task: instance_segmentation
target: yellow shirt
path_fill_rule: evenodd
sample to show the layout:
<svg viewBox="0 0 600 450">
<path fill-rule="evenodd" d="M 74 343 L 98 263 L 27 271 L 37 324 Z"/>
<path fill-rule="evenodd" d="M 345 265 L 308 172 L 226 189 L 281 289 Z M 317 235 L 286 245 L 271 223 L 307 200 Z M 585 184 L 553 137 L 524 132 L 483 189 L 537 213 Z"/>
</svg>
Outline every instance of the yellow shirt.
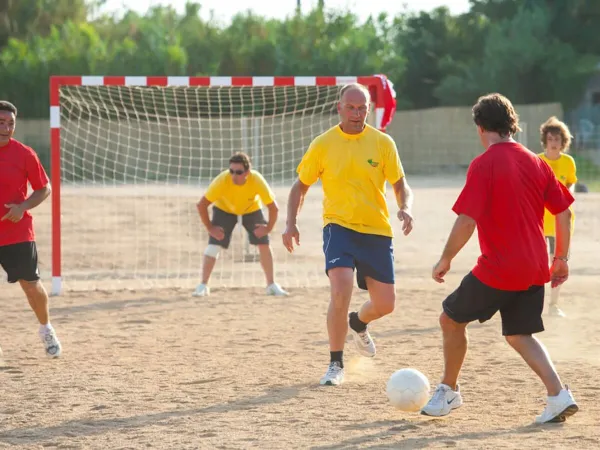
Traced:
<svg viewBox="0 0 600 450">
<path fill-rule="evenodd" d="M 367 125 L 360 134 L 353 135 L 344 133 L 337 125 L 314 139 L 299 165 L 297 171 L 301 182 L 306 185 L 312 185 L 320 178 L 324 194 L 323 207 L 324 225 L 334 223 L 358 232 L 393 237 L 393 233 L 385 196 L 385 182 L 395 183 L 405 175 L 393 138 L 384 133 Z"/>
<path fill-rule="evenodd" d="M 577 182 L 576 169 L 576 165 L 574 160 L 569 154 L 561 153 L 559 158 L 555 160 L 549 160 L 543 152 L 537 155 L 550 166 L 559 182 L 566 186 L 568 184 L 572 185 Z M 544 221 L 544 234 L 547 236 L 555 236 L 555 217 L 547 210 L 545 210 Z M 574 227 L 574 220 L 575 216 L 572 208 L 570 208 L 572 213 L 572 232 Z"/>
<path fill-rule="evenodd" d="M 228 213 L 236 215 L 245 215 L 256 211 L 261 208 L 261 200 L 264 205 L 268 205 L 274 201 L 275 197 L 273 192 L 261 174 L 255 170 L 251 170 L 244 184 L 240 185 L 234 184 L 228 169 L 219 174 L 210 184 L 204 196 L 218 208 Z"/>
</svg>

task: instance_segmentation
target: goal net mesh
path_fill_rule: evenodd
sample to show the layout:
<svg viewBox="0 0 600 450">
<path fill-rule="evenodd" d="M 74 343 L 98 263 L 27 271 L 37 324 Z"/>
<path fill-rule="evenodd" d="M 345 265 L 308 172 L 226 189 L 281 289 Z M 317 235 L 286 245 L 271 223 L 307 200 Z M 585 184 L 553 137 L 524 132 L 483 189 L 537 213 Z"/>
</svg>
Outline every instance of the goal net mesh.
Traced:
<svg viewBox="0 0 600 450">
<path fill-rule="evenodd" d="M 300 218 L 301 247 L 291 256 L 281 244 L 288 190 L 296 175 L 296 167 L 312 139 L 338 121 L 336 107 L 340 86 L 240 87 L 223 86 L 212 87 L 64 86 L 60 88 L 62 274 L 65 288 L 74 287 L 96 288 L 177 287 L 191 288 L 200 282 L 203 254 L 209 238 L 197 214 L 196 204 L 212 179 L 227 167 L 230 156 L 237 151 L 249 153 L 255 169 L 262 173 L 275 192 L 280 209 L 279 219 L 271 237 L 275 268 L 275 280 L 286 287 L 325 284 L 321 247 L 321 186 L 311 188 Z M 266 286 L 255 247 L 249 246 L 246 231 L 238 223 L 228 250 L 221 253 L 212 275 L 210 285 L 228 287 Z"/>
</svg>

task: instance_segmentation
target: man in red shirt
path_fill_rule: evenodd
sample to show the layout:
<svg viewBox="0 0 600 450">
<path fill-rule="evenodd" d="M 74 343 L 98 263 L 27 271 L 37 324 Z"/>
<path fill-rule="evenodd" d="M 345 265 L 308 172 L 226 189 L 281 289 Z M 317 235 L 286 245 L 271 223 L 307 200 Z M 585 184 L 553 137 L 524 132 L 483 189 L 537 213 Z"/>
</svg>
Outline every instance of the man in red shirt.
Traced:
<svg viewBox="0 0 600 450">
<path fill-rule="evenodd" d="M 36 154 L 32 149 L 13 139 L 17 110 L 15 106 L 5 101 L 0 101 L 0 264 L 6 273 L 9 283 L 19 282 L 40 324 L 39 334 L 48 357 L 58 357 L 61 353 L 61 345 L 49 320 L 48 297 L 46 290 L 40 281 L 32 216 L 28 211 L 39 205 L 49 196 L 51 191 L 48 178 Z M 32 186 L 33 193 L 27 198 L 28 183 Z"/>
<path fill-rule="evenodd" d="M 568 387 L 563 385 L 542 343 L 532 335 L 544 330 L 542 315 L 544 300 L 544 284 L 551 280 L 553 287 L 562 284 L 568 277 L 568 255 L 570 240 L 570 206 L 574 200 L 571 194 L 555 177 L 549 166 L 532 152 L 511 138 L 518 130 L 518 116 L 509 100 L 498 94 L 492 94 L 480 98 L 473 108 L 473 117 L 482 144 L 486 151 L 473 160 L 468 170 L 466 183 L 453 208 L 458 216 L 439 261 L 433 269 L 433 279 L 442 284 L 453 259 L 468 241 L 477 227 L 481 253 L 474 268 L 462 281 L 459 287 L 445 299 L 440 320 L 442 330 L 445 366 L 442 380 L 429 402 L 422 410 L 423 415 L 444 416 L 463 404 L 457 380 L 467 351 L 467 324 L 473 321 L 486 322 L 499 311 L 502 319 L 502 331 L 507 341 L 522 357 L 544 383 L 548 391 L 547 405 L 542 414 L 535 419 L 538 423 L 561 422 L 579 410 Z M 556 216 L 556 246 L 554 259 L 550 271 L 543 230 L 544 207 Z"/>
</svg>

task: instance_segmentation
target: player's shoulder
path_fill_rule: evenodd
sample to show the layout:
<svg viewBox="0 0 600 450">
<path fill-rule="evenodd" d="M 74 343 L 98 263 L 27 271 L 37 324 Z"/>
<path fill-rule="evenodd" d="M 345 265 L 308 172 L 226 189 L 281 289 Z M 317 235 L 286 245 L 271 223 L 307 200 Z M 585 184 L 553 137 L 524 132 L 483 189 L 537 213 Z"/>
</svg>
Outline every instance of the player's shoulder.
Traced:
<svg viewBox="0 0 600 450">
<path fill-rule="evenodd" d="M 36 153 L 32 148 L 17 140 L 13 138 L 11 138 L 10 143 L 11 149 L 16 152 L 22 153 L 33 154 L 35 155 Z"/>
<path fill-rule="evenodd" d="M 222 182 L 226 181 L 228 176 L 229 176 L 229 170 L 227 169 L 218 173 L 213 179 L 213 183 L 216 182 Z"/>
<path fill-rule="evenodd" d="M 266 183 L 266 180 L 262 174 L 258 170 L 252 169 L 250 171 L 250 175 L 253 179 L 258 181 L 261 182 Z"/>
<path fill-rule="evenodd" d="M 572 156 L 568 154 L 563 152 L 562 154 L 561 152 L 561 160 L 562 160 L 568 163 L 575 164 L 575 160 Z"/>
<path fill-rule="evenodd" d="M 395 142 L 393 138 L 388 134 L 374 127 L 367 124 L 365 132 L 366 130 L 367 135 L 370 135 L 374 137 L 381 143 L 389 145 L 395 146 Z"/>
</svg>

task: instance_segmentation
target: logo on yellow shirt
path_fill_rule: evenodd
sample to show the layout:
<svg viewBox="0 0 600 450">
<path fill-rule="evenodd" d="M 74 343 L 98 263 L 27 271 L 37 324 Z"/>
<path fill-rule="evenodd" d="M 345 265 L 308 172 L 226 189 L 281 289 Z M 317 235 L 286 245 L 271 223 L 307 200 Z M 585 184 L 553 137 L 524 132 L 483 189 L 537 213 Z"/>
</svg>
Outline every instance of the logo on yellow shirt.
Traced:
<svg viewBox="0 0 600 450">
<path fill-rule="evenodd" d="M 371 159 L 367 160 L 367 162 L 373 167 L 377 167 L 379 163 L 374 161 Z"/>
</svg>

